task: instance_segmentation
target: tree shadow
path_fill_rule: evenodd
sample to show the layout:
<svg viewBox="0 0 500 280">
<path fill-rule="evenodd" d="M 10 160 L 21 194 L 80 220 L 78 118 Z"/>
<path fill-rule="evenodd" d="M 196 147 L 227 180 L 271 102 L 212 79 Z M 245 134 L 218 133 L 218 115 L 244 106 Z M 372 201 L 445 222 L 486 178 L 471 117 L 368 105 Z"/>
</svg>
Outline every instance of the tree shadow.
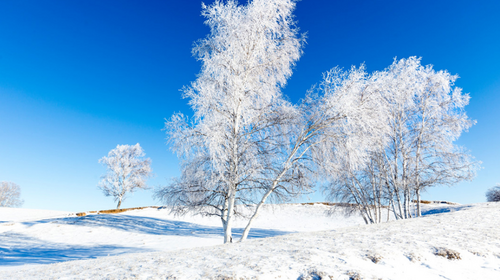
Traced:
<svg viewBox="0 0 500 280">
<path fill-rule="evenodd" d="M 127 247 L 112 245 L 87 246 L 50 242 L 19 233 L 6 231 L 0 235 L 0 266 L 14 266 L 28 264 L 47 264 L 75 260 L 89 259 L 112 255 L 118 255 L 128 253 L 150 252 L 152 250 L 134 247 Z M 90 215 L 82 217 L 65 217 L 23 222 L 21 223 L 29 227 L 34 225 L 51 223 L 87 227 L 106 227 L 128 232 L 155 235 L 165 235 L 189 237 L 207 237 L 220 238 L 222 245 L 223 231 L 221 227 L 206 226 L 187 222 L 155 218 L 139 216 L 104 214 L 106 215 Z M 262 238 L 288 234 L 292 232 L 266 229 L 252 229 L 248 238 Z M 238 239 L 243 234 L 243 228 L 234 228 L 233 233 L 233 239 Z"/>
<path fill-rule="evenodd" d="M 93 246 L 83 246 L 49 242 L 17 233 L 5 232 L 0 237 L 0 267 L 5 266 L 13 266 L 31 264 L 49 264 L 74 260 L 91 259 L 111 255 L 115 255 L 127 253 L 135 253 L 149 251 L 144 249 L 129 247 L 123 247 L 107 245 Z"/>
<path fill-rule="evenodd" d="M 102 215 L 89 215 L 81 217 L 67 217 L 25 222 L 23 224 L 28 226 L 32 226 L 36 224 L 47 223 L 64 224 L 77 226 L 98 227 L 106 227 L 124 231 L 144 234 L 159 235 L 168 235 L 200 237 L 204 236 L 223 237 L 223 231 L 222 227 L 208 226 L 188 222 L 148 217 L 117 214 L 104 214 Z M 250 232 L 248 238 L 264 238 L 288 234 L 293 232 L 268 229 L 253 228 Z M 232 228 L 233 239 L 241 237 L 244 228 Z"/>
<path fill-rule="evenodd" d="M 438 214 L 453 212 L 458 211 L 472 207 L 469 205 L 449 205 L 451 206 L 446 206 L 433 208 L 429 209 L 423 209 L 421 210 L 422 216 Z"/>
</svg>

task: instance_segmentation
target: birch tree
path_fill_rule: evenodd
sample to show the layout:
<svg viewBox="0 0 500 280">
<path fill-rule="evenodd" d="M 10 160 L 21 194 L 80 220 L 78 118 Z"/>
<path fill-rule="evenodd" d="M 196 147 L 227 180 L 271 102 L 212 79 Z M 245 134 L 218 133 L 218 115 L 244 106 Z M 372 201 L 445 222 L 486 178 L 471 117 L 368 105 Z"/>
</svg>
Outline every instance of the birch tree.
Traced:
<svg viewBox="0 0 500 280">
<path fill-rule="evenodd" d="M 373 220 L 372 209 L 380 209 L 375 213 L 379 213 L 384 200 L 391 208 L 397 220 L 413 217 L 411 206 L 414 198 L 417 202 L 415 215 L 420 217 L 420 193 L 427 188 L 440 185 L 452 185 L 463 180 L 472 180 L 479 164 L 462 148 L 452 143 L 465 131 L 475 123 L 466 116 L 464 108 L 468 103 L 470 97 L 459 88 L 453 86 L 457 76 L 444 71 L 436 71 L 430 66 L 421 66 L 419 57 L 397 60 L 388 68 L 376 74 L 382 98 L 386 104 L 387 124 L 389 128 L 381 137 L 386 139 L 385 146 L 372 152 L 369 164 L 360 172 L 354 172 L 348 168 L 341 170 L 341 179 L 332 186 L 331 193 L 344 200 L 355 201 L 368 222 L 381 221 L 377 217 Z"/>
<path fill-rule="evenodd" d="M 363 66 L 345 71 L 335 68 L 325 73 L 323 81 L 317 86 L 312 88 L 300 105 L 292 105 L 285 101 L 281 94 L 280 89 L 291 74 L 291 68 L 300 56 L 303 38 L 299 38 L 291 13 L 295 5 L 294 1 L 284 0 L 267 1 L 255 0 L 244 6 L 238 6 L 232 0 L 223 4 L 217 0 L 212 6 L 204 7 L 204 14 L 208 19 L 206 23 L 211 27 L 211 35 L 196 44 L 194 51 L 203 64 L 199 78 L 184 92 L 196 114 L 190 124 L 182 114 L 175 114 L 165 125 L 173 148 L 181 160 L 182 175 L 169 186 L 157 190 L 156 196 L 179 212 L 192 210 L 202 214 L 220 216 L 224 230 L 224 242 L 231 242 L 232 219 L 239 205 L 255 204 L 255 210 L 250 217 L 240 240 L 245 240 L 263 205 L 270 200 L 284 202 L 312 189 L 315 179 L 338 162 L 337 158 L 345 158 L 353 166 L 358 166 L 364 161 L 372 139 L 376 128 L 385 122 L 381 121 L 379 98 L 375 98 L 377 91 L 366 83 L 367 76 Z"/>
<path fill-rule="evenodd" d="M 0 183 L 0 207 L 20 207 L 24 202 L 20 197 L 21 190 L 19 185 L 18 185 L 14 183 L 4 181 Z"/>
<path fill-rule="evenodd" d="M 385 126 L 383 110 L 377 88 L 367 81 L 371 79 L 366 73 L 363 65 L 359 68 L 354 67 L 347 71 L 335 68 L 325 73 L 323 81 L 317 86 L 313 87 L 299 106 L 291 107 L 281 106 L 275 108 L 273 120 L 259 130 L 259 137 L 253 139 L 256 147 L 251 155 L 259 165 L 236 189 L 236 200 L 241 204 L 256 203 L 255 211 L 250 217 L 240 240 L 245 240 L 264 203 L 269 199 L 283 201 L 295 197 L 312 188 L 315 178 L 333 170 L 333 166 L 340 163 L 338 158 L 342 158 L 354 168 L 362 165 L 378 137 Z M 157 197 L 161 198 L 177 212 L 192 210 L 205 215 L 215 215 L 220 217 L 226 231 L 229 197 L 225 181 L 214 166 L 207 149 L 203 145 L 204 135 L 194 128 L 189 128 L 178 114 L 168 123 L 169 131 L 177 132 L 174 145 L 178 149 L 187 148 L 189 152 L 180 154 L 182 161 L 182 177 L 176 180 L 170 186 L 157 190 Z"/>
<path fill-rule="evenodd" d="M 393 133 L 389 135 L 392 141 L 387 156 L 393 164 L 389 164 L 389 183 L 395 192 L 399 190 L 404 191 L 402 196 L 404 211 L 398 215 L 405 218 L 412 217 L 409 209 L 412 193 L 417 201 L 416 215 L 420 217 L 420 197 L 421 191 L 429 187 L 444 185 L 451 186 L 463 180 L 472 180 L 479 165 L 465 149 L 454 144 L 461 134 L 469 129 L 475 122 L 468 118 L 464 108 L 468 103 L 470 98 L 468 94 L 462 93 L 462 89 L 454 86 L 458 75 L 452 75 L 446 71 L 435 71 L 431 65 L 423 66 L 420 63 L 421 58 L 411 57 L 393 63 L 387 70 L 389 80 L 386 96 L 390 103 L 389 108 L 393 108 L 391 114 L 393 122 Z M 397 199 L 399 205 L 402 199 Z"/>
<path fill-rule="evenodd" d="M 363 66 L 357 78 L 348 82 L 335 100 L 339 110 L 345 112 L 345 122 L 350 122 L 349 126 L 341 122 L 342 133 L 338 139 L 342 140 L 320 151 L 327 157 L 320 160 L 321 166 L 327 182 L 323 190 L 328 199 L 345 203 L 347 212 L 359 211 L 367 224 L 381 221 L 381 206 L 383 202 L 383 193 L 376 175 L 378 171 L 374 163 L 377 159 L 372 156 L 385 147 L 388 138 L 384 136 L 389 132 L 387 109 L 387 104 L 383 96 L 384 86 L 380 73 L 369 74 L 365 72 Z M 323 152 L 324 150 L 333 152 Z"/>
<path fill-rule="evenodd" d="M 378 89 L 368 82 L 370 78 L 365 71 L 364 65 L 358 68 L 352 67 L 348 72 L 336 67 L 325 73 L 321 82 L 310 90 L 298 109 L 298 115 L 293 120 L 283 123 L 281 127 L 289 127 L 282 139 L 273 150 L 278 152 L 272 158 L 277 159 L 274 164 L 269 165 L 268 169 L 271 175 L 264 193 L 258 203 L 255 211 L 244 230 L 241 240 L 246 238 L 253 222 L 258 215 L 261 208 L 269 196 L 280 190 L 289 191 L 301 186 L 311 190 L 315 179 L 334 176 L 340 162 L 348 163 L 354 169 L 364 165 L 370 151 L 385 127 L 383 110 L 378 93 Z"/>
<path fill-rule="evenodd" d="M 138 189 L 147 189 L 146 180 L 152 175 L 151 170 L 151 159 L 142 157 L 146 156 L 138 142 L 136 145 L 117 145 L 117 147 L 109 152 L 107 157 L 100 158 L 99 163 L 103 164 L 107 169 L 106 174 L 102 176 L 98 186 L 106 196 L 112 196 L 117 204 L 117 209 L 120 209 L 122 201 L 126 198 L 126 194 L 133 192 Z"/>
<path fill-rule="evenodd" d="M 216 1 L 210 6 L 203 5 L 202 15 L 208 19 L 204 22 L 210 27 L 210 35 L 194 44 L 193 53 L 202 63 L 202 69 L 196 81 L 184 89 L 184 93 L 194 111 L 194 116 L 190 125 L 182 114 L 175 115 L 166 123 L 167 133 L 174 149 L 181 159 L 182 175 L 170 186 L 170 190 L 177 191 L 177 198 L 194 207 L 201 205 L 212 205 L 222 220 L 224 231 L 224 242 L 230 242 L 232 238 L 232 222 L 238 200 L 247 201 L 263 186 L 259 177 L 265 177 L 270 153 L 268 149 L 280 131 L 279 125 L 295 114 L 295 108 L 282 98 L 281 90 L 292 73 L 292 68 L 301 55 L 304 38 L 299 35 L 292 13 L 296 1 L 286 0 L 276 0 L 272 1 L 254 0 L 244 6 L 238 5 L 236 1 Z M 167 202 L 172 202 L 172 193 L 163 189 L 157 192 L 157 197 Z M 195 162 L 205 162 L 201 166 Z"/>
</svg>

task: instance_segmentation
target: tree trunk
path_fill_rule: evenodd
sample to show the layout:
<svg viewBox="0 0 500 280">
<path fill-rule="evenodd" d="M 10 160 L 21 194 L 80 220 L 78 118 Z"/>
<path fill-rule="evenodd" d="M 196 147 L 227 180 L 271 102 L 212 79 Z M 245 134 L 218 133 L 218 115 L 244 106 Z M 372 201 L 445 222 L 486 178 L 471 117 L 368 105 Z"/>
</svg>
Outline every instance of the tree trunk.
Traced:
<svg viewBox="0 0 500 280">
<path fill-rule="evenodd" d="M 409 193 L 408 196 L 408 216 L 409 218 L 413 218 L 411 208 L 412 204 L 411 203 L 411 193 Z"/>
<path fill-rule="evenodd" d="M 235 118 L 233 119 L 232 136 L 231 154 L 230 165 L 230 181 L 228 193 L 228 203 L 226 223 L 226 228 L 224 234 L 224 243 L 232 243 L 232 218 L 234 210 L 234 205 L 238 186 L 239 176 L 239 157 L 238 155 L 239 145 L 238 141 L 240 128 L 241 110 L 240 106 L 242 101 L 240 100 L 234 112 Z"/>
<path fill-rule="evenodd" d="M 235 189 L 236 187 L 230 191 L 228 202 L 228 208 L 226 218 L 226 226 L 224 232 L 224 243 L 232 243 L 232 218 L 234 210 L 234 205 L 236 193 L 235 195 Z"/>
<path fill-rule="evenodd" d="M 303 142 L 298 141 L 295 145 L 293 150 L 288 157 L 283 168 L 276 178 L 274 179 L 271 187 L 265 194 L 262 198 L 252 216 L 248 222 L 245 228 L 241 238 L 239 242 L 246 240 L 252 225 L 254 221 L 258 216 L 260 210 L 262 206 L 270 195 L 273 193 L 281 179 L 287 171 L 292 166 L 293 162 L 292 158 L 294 157 L 297 152 L 299 148 Z"/>
<path fill-rule="evenodd" d="M 223 228 L 224 242 L 225 243 L 229 242 L 229 240 L 227 240 L 226 231 L 227 233 L 227 219 L 226 221 L 227 215 L 228 203 L 228 199 L 226 198 L 224 202 L 224 204 L 221 210 L 221 214 L 220 216 Z"/>
<path fill-rule="evenodd" d="M 421 209 L 420 205 L 421 207 L 420 200 L 420 189 L 418 186 L 416 189 L 416 193 L 417 209 L 417 217 L 421 217 Z"/>
<path fill-rule="evenodd" d="M 398 220 L 402 218 L 398 215 L 394 199 L 394 196 L 392 191 L 390 191 L 389 202 L 390 205 L 388 206 L 392 205 L 393 213 L 396 220 Z"/>
<path fill-rule="evenodd" d="M 241 242 L 247 239 L 249 232 L 254 221 L 258 216 L 261 208 L 264 204 L 267 198 L 274 190 L 276 184 L 273 184 L 273 186 L 263 197 L 257 206 L 255 211 L 254 212 L 254 213 L 248 222 L 246 227 L 245 228 L 241 238 L 239 242 Z"/>
<path fill-rule="evenodd" d="M 117 206 L 117 209 L 121 209 L 120 208 L 122 202 L 122 200 L 123 199 L 119 198 Z"/>
<path fill-rule="evenodd" d="M 221 217 L 221 221 L 223 225 L 224 239 L 224 243 L 228 243 L 228 240 L 226 235 L 227 229 L 227 223 L 223 216 Z"/>
<path fill-rule="evenodd" d="M 378 201 L 378 195 L 377 193 L 375 179 L 372 171 L 372 179 L 371 177 L 372 185 L 372 189 L 373 201 L 372 205 L 374 213 L 374 222 L 377 223 L 379 222 L 379 214 L 378 209 L 379 211 L 379 205 L 377 205 Z"/>
<path fill-rule="evenodd" d="M 402 219 L 404 219 L 403 214 L 403 209 L 401 204 L 401 200 L 399 192 L 400 191 L 396 188 L 394 188 L 395 195 L 397 200 L 396 201 L 398 205 L 397 205 L 399 210 L 399 214 L 398 216 Z"/>
</svg>

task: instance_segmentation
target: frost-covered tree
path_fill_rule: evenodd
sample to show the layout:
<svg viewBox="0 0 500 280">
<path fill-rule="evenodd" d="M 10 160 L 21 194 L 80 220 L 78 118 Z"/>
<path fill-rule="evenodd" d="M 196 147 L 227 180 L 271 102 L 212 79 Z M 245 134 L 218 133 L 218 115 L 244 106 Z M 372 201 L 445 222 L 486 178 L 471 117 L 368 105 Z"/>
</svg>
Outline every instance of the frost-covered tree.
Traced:
<svg viewBox="0 0 500 280">
<path fill-rule="evenodd" d="M 474 177 L 478 164 L 464 149 L 453 144 L 463 132 L 475 123 L 466 116 L 464 108 L 468 103 L 470 96 L 462 93 L 460 88 L 454 87 L 454 83 L 457 77 L 445 71 L 436 71 L 430 66 L 421 66 L 419 58 L 412 57 L 396 61 L 385 70 L 374 74 L 374 82 L 378 84 L 385 104 L 388 128 L 380 137 L 379 148 L 372 151 L 371 159 L 363 170 L 354 170 L 345 165 L 340 171 L 340 181 L 335 182 L 334 187 L 330 189 L 332 195 L 345 201 L 352 202 L 358 205 L 367 222 L 379 222 L 381 205 L 390 205 L 396 218 L 412 218 L 411 201 L 416 198 L 417 204 L 416 215 L 420 217 L 420 192 L 426 188 L 441 185 L 452 185 L 463 180 L 470 180 Z"/>
<path fill-rule="evenodd" d="M 224 228 L 224 242 L 230 242 L 232 217 L 237 213 L 238 205 L 255 204 L 255 210 L 249 219 L 240 241 L 245 240 L 264 203 L 270 200 L 286 201 L 312 189 L 314 175 L 330 174 L 341 158 L 354 167 L 362 166 L 371 147 L 374 137 L 384 124 L 381 103 L 376 90 L 366 83 L 367 77 L 363 67 L 344 71 L 336 67 L 325 74 L 322 82 L 311 90 L 300 105 L 294 107 L 282 98 L 280 89 L 291 74 L 291 68 L 301 53 L 301 42 L 291 14 L 295 5 L 294 1 L 284 0 L 267 1 L 255 0 L 244 6 L 237 6 L 233 0 L 223 4 L 217 0 L 211 7 L 204 7 L 204 15 L 208 17 L 207 23 L 211 28 L 212 34 L 197 44 L 194 52 L 204 64 L 199 78 L 185 92 L 195 112 L 194 119 L 190 125 L 182 114 L 174 115 L 166 125 L 170 141 L 181 159 L 182 175 L 169 186 L 157 190 L 156 196 L 178 211 L 192 210 L 207 215 L 216 215 L 220 217 Z"/>
<path fill-rule="evenodd" d="M 21 190 L 19 185 L 16 184 L 11 182 L 6 182 L 4 181 L 0 183 L 0 207 L 20 207 L 24 202 L 20 197 Z"/>
<path fill-rule="evenodd" d="M 488 202 L 500 202 L 500 184 L 494 187 L 489 189 L 486 193 L 486 197 Z"/>
<path fill-rule="evenodd" d="M 211 206 L 215 211 L 210 213 L 220 216 L 224 230 L 224 243 L 232 240 L 232 224 L 237 205 L 255 200 L 259 193 L 266 192 L 273 174 L 268 167 L 276 161 L 272 157 L 283 133 L 281 125 L 296 116 L 296 109 L 282 98 L 281 90 L 292 73 L 292 68 L 300 56 L 304 39 L 299 36 L 292 14 L 296 2 L 292 0 L 254 0 L 243 6 L 230 1 L 216 1 L 210 6 L 203 5 L 203 14 L 212 33 L 195 44 L 193 54 L 203 63 L 198 79 L 183 91 L 194 111 L 193 122 L 189 124 L 182 114 L 175 115 L 166 124 L 168 136 L 181 160 L 182 175 L 168 187 L 157 191 L 156 196 L 169 204 L 184 204 L 189 209 L 199 209 L 203 206 Z M 288 192 L 284 191 L 282 196 L 287 196 Z"/>
<path fill-rule="evenodd" d="M 148 158 L 144 158 L 145 154 L 139 144 L 138 142 L 136 145 L 117 145 L 117 147 L 109 152 L 107 157 L 100 158 L 99 163 L 103 164 L 107 169 L 106 174 L 102 176 L 98 186 L 106 196 L 113 196 L 116 203 L 118 200 L 117 209 L 119 209 L 128 192 L 133 192 L 137 189 L 147 189 L 146 180 L 152 175 L 151 170 L 151 160 Z"/>
<path fill-rule="evenodd" d="M 388 161 L 386 162 L 388 183 L 391 187 L 399 209 L 404 206 L 403 211 L 399 210 L 399 217 L 410 217 L 409 205 L 413 193 L 417 201 L 417 216 L 420 216 L 420 192 L 429 187 L 440 185 L 453 185 L 464 180 L 471 180 L 474 176 L 479 163 L 473 160 L 472 156 L 461 147 L 454 144 L 461 134 L 475 123 L 468 118 L 464 109 L 470 98 L 468 94 L 462 93 L 462 89 L 454 86 L 457 75 L 452 75 L 446 71 L 435 71 L 431 65 L 423 66 L 420 63 L 421 58 L 412 57 L 396 61 L 387 69 L 388 77 L 387 88 L 385 95 L 389 103 L 392 132 L 388 135 L 390 144 L 385 154 Z"/>
<path fill-rule="evenodd" d="M 359 168 L 367 161 L 367 157 L 385 126 L 383 110 L 378 89 L 369 83 L 370 79 L 363 66 L 358 68 L 352 67 L 348 72 L 336 67 L 325 73 L 322 82 L 311 89 L 297 110 L 298 116 L 282 124 L 282 128 L 287 128 L 281 139 L 273 150 L 274 164 L 269 165 L 268 169 L 271 175 L 265 192 L 262 196 L 253 215 L 250 219 L 242 236 L 242 241 L 246 238 L 251 225 L 268 196 L 278 191 L 291 191 L 300 187 L 312 188 L 314 184 L 313 179 L 338 176 L 336 171 L 340 162 L 348 163 L 352 168 Z"/>
<path fill-rule="evenodd" d="M 386 145 L 387 140 L 384 136 L 388 131 L 387 104 L 383 97 L 384 85 L 380 81 L 380 73 L 368 74 L 362 67 L 358 69 L 352 68 L 350 72 L 344 73 L 339 77 L 344 77 L 342 83 L 337 82 L 333 83 L 344 85 L 333 92 L 334 99 L 330 103 L 336 104 L 338 111 L 344 112 L 345 119 L 336 125 L 342 129 L 335 143 L 326 149 L 322 149 L 320 154 L 327 157 L 319 161 L 327 182 L 324 191 L 328 199 L 343 202 L 353 207 L 345 207 L 349 211 L 359 211 L 368 224 L 381 219 L 381 212 L 376 210 L 376 206 L 382 204 L 381 193 L 372 183 L 377 179 L 373 177 L 373 160 L 372 155 Z M 331 79 L 325 79 L 327 84 L 331 84 Z M 372 191 L 375 196 L 368 196 Z"/>
</svg>

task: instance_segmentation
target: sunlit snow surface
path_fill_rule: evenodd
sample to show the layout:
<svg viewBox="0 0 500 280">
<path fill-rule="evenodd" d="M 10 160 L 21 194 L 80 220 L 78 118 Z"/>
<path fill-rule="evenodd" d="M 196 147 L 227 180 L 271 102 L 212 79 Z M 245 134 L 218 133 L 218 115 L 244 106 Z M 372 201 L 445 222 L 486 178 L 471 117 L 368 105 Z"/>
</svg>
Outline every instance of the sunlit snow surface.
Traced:
<svg viewBox="0 0 500 280">
<path fill-rule="evenodd" d="M 357 276 L 367 279 L 500 279 L 500 202 L 468 205 L 425 205 L 423 212 L 426 217 L 404 221 L 393 221 L 377 225 L 365 225 L 359 216 L 344 217 L 340 210 L 329 217 L 324 214 L 330 207 L 323 205 L 289 205 L 266 207 L 249 235 L 251 239 L 241 244 L 222 245 L 222 231 L 220 221 L 216 218 L 193 216 L 175 217 L 165 209 L 142 209 L 111 215 L 90 215 L 79 218 L 67 212 L 4 208 L 0 208 L 0 279 L 7 279 L 206 279 L 241 278 L 280 279 L 329 279 L 348 279 Z M 451 260 L 434 254 L 441 248 L 450 249 L 460 253 L 461 260 Z M 245 221 L 237 220 L 234 231 L 236 238 L 242 233 Z"/>
</svg>

